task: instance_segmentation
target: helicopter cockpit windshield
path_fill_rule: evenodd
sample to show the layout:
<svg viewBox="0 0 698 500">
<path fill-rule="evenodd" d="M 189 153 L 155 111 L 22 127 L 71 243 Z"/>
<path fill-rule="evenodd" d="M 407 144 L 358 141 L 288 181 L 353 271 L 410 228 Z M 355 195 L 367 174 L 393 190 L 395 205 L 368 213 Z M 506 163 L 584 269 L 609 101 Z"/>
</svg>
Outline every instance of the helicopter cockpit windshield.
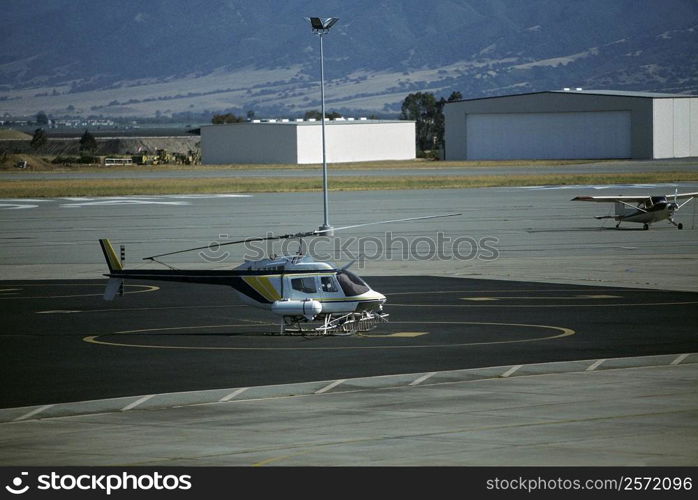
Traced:
<svg viewBox="0 0 698 500">
<path fill-rule="evenodd" d="M 360 277 L 348 270 L 342 270 L 337 273 L 337 279 L 346 297 L 347 296 L 356 296 L 368 292 L 370 288 Z"/>
</svg>

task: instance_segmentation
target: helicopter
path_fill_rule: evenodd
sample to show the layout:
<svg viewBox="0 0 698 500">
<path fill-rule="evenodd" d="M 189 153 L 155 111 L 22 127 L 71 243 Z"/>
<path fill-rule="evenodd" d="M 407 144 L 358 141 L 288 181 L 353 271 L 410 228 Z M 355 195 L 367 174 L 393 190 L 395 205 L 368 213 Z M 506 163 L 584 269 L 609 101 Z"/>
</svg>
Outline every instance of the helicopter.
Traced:
<svg viewBox="0 0 698 500">
<path fill-rule="evenodd" d="M 304 254 L 302 242 L 296 255 L 274 256 L 258 260 L 247 261 L 230 270 L 179 270 L 159 261 L 162 257 L 210 248 L 209 246 L 192 248 L 142 258 L 146 260 L 166 265 L 170 269 L 124 269 L 109 239 L 99 239 L 100 244 L 109 270 L 104 300 L 113 300 L 123 288 L 124 280 L 130 279 L 195 283 L 221 285 L 233 288 L 244 304 L 269 311 L 280 320 L 280 334 L 323 335 L 347 335 L 372 330 L 380 324 L 388 322 L 388 314 L 382 310 L 387 297 L 372 288 L 360 277 L 348 269 L 353 262 L 339 268 L 328 262 L 315 261 L 312 256 Z M 338 231 L 380 224 L 395 223 L 461 215 L 457 213 L 444 214 L 373 222 L 335 228 L 325 227 L 312 231 L 297 233 L 248 238 L 218 244 L 221 246 L 271 240 L 300 239 L 316 236 L 331 235 Z"/>
</svg>

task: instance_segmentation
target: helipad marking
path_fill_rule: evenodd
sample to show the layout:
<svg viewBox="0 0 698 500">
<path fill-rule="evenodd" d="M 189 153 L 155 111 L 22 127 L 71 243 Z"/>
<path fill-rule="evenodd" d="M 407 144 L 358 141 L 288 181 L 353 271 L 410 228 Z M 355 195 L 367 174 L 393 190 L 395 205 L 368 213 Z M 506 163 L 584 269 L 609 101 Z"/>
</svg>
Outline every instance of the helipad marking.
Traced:
<svg viewBox="0 0 698 500">
<path fill-rule="evenodd" d="M 493 296 L 485 297 L 462 297 L 461 300 L 474 301 L 488 301 L 511 300 L 578 300 L 601 299 L 613 299 L 622 298 L 622 296 L 601 294 L 595 295 L 586 295 L 557 296 L 539 296 L 535 297 L 531 296 L 509 296 L 491 297 Z"/>
<path fill-rule="evenodd" d="M 688 354 L 681 354 L 675 359 L 671 362 L 671 365 L 678 365 L 690 355 Z"/>
<path fill-rule="evenodd" d="M 412 345 L 401 344 L 397 345 L 367 345 L 304 347 L 295 346 L 291 347 L 229 346 L 187 346 L 158 344 L 154 345 L 107 341 L 99 338 L 103 336 L 145 333 L 156 331 L 190 330 L 194 328 L 217 328 L 243 326 L 251 326 L 248 324 L 236 324 L 158 328 L 114 332 L 110 334 L 93 335 L 82 337 L 84 342 L 95 344 L 120 347 L 131 347 L 153 349 L 191 350 L 225 350 L 248 351 L 270 350 L 279 351 L 314 350 L 395 349 L 418 348 L 424 349 L 461 347 L 470 346 L 533 342 L 563 338 L 576 334 L 575 330 L 563 327 L 548 325 L 484 322 L 454 321 L 456 322 L 442 321 L 421 322 L 407 321 L 399 321 L 392 324 L 404 324 L 425 323 L 439 325 L 476 325 L 533 328 L 551 330 L 559 332 L 548 336 L 511 340 L 506 340 L 444 344 Z M 263 326 L 268 326 L 272 324 L 259 323 Z M 389 337 L 387 336 L 374 336 L 378 337 Z"/>
<path fill-rule="evenodd" d="M 598 360 L 597 360 L 588 367 L 587 366 L 586 371 L 593 371 L 601 365 L 605 360 L 606 359 L 600 359 Z"/>
<path fill-rule="evenodd" d="M 220 399 L 219 398 L 219 402 L 227 402 L 241 394 L 249 389 L 248 387 L 243 387 L 245 388 L 240 388 L 229 394 Z"/>
<path fill-rule="evenodd" d="M 511 368 L 501 375 L 501 377 L 506 378 L 510 376 L 524 366 L 522 365 L 516 365 L 512 367 Z"/>
<path fill-rule="evenodd" d="M 411 386 L 415 386 L 420 384 L 435 375 L 438 372 L 430 372 L 416 379 L 409 384 Z"/>
<path fill-rule="evenodd" d="M 698 301 L 692 300 L 690 301 L 660 302 L 615 302 L 581 303 L 581 302 L 557 304 L 550 303 L 524 304 L 507 304 L 506 307 L 515 308 L 538 308 L 542 307 L 549 308 L 566 308 L 589 307 L 638 307 L 661 306 L 687 305 L 698 304 Z M 488 304 L 419 304 L 391 303 L 389 307 L 405 307 L 412 308 L 423 307 L 427 308 L 466 307 L 486 308 L 487 307 L 502 307 L 502 305 Z M 467 300 L 463 297 L 462 300 Z"/>
<path fill-rule="evenodd" d="M 14 421 L 20 421 L 28 419 L 31 417 L 36 415 L 56 405 L 52 404 L 49 404 L 35 409 L 31 411 L 26 414 L 14 419 Z"/>
<path fill-rule="evenodd" d="M 320 389 L 316 391 L 315 390 L 315 394 L 321 394 L 326 392 L 332 389 L 346 381 L 346 379 L 341 379 L 335 381 Z"/>
<path fill-rule="evenodd" d="M 147 395 L 142 397 L 136 401 L 131 403 L 128 405 L 122 408 L 121 411 L 129 411 L 147 401 L 155 396 L 154 394 L 152 395 Z"/>
<path fill-rule="evenodd" d="M 395 332 L 395 333 L 380 335 L 382 334 L 361 334 L 363 333 L 357 334 L 362 337 L 373 338 L 415 338 L 424 335 L 428 335 L 430 332 L 412 331 L 406 331 L 404 332 Z"/>
<path fill-rule="evenodd" d="M 0 299 L 9 300 L 20 300 L 24 299 L 28 300 L 43 299 L 70 298 L 84 297 L 103 296 L 103 291 L 99 293 L 89 294 L 54 295 L 38 296 L 0 296 Z M 140 285 L 126 284 L 125 294 L 130 294 L 154 292 L 160 290 L 160 286 L 148 285 Z M 51 286 L 85 286 L 102 288 L 105 285 L 97 283 L 78 284 L 64 283 L 66 284 L 61 283 L 57 284 L 44 284 L 38 285 L 24 284 L 20 285 L 25 287 L 32 286 L 40 286 L 43 288 Z M 128 288 L 138 288 L 138 290 L 128 290 Z"/>
</svg>

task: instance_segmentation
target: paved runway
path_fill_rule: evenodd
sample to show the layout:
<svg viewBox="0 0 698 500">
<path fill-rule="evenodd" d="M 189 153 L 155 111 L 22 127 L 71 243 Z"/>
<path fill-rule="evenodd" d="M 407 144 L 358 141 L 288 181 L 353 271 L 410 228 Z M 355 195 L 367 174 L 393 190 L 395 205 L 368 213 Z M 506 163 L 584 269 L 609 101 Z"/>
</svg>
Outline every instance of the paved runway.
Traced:
<svg viewBox="0 0 698 500">
<path fill-rule="evenodd" d="M 2 379 L 18 382 L 2 386 L 1 407 L 14 407 L 158 393 L 291 383 L 406 373 L 454 370 L 501 365 L 690 352 L 695 349 L 695 326 L 698 322 L 698 297 L 696 293 L 435 277 L 369 277 L 370 285 L 387 295 L 390 322 L 366 334 L 348 337 L 279 337 L 276 317 L 242 304 L 228 287 L 171 283 L 128 283 L 125 296 L 112 302 L 102 301 L 103 281 L 0 282 L 0 313 L 4 321 L 0 340 Z"/>
</svg>

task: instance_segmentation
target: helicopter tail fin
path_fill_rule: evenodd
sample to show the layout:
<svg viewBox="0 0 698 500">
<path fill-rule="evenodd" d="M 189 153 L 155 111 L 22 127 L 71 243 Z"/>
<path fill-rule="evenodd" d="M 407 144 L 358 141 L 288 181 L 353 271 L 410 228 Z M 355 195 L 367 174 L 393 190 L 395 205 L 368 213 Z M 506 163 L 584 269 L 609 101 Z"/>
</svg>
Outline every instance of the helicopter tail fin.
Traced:
<svg viewBox="0 0 698 500">
<path fill-rule="evenodd" d="M 99 241 L 110 273 L 116 273 L 122 271 L 123 267 L 112 246 L 108 239 L 100 239 Z"/>
<path fill-rule="evenodd" d="M 123 271 L 123 267 L 112 246 L 108 239 L 101 239 L 99 240 L 110 274 L 110 278 L 109 279 L 103 296 L 104 300 L 110 301 L 114 299 L 117 294 L 123 294 L 123 279 L 118 278 L 111 276 L 115 274 Z"/>
</svg>

